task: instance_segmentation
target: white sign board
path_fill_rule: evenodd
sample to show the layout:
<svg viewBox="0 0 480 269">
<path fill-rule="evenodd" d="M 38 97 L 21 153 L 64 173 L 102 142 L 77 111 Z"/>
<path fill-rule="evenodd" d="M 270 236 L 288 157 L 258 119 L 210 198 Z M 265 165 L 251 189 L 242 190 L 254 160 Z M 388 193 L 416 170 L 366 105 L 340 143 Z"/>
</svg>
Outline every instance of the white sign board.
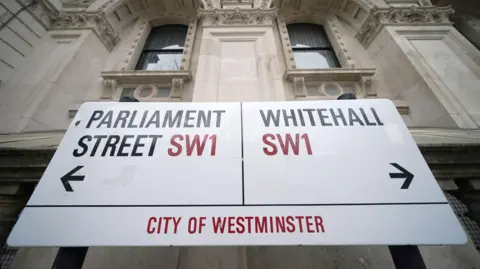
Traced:
<svg viewBox="0 0 480 269">
<path fill-rule="evenodd" d="M 466 237 L 447 201 L 395 107 L 390 100 L 344 100 L 332 101 L 237 103 L 86 103 L 81 107 L 11 234 L 7 243 L 13 246 L 130 246 L 239 245 L 380 245 L 461 244 L 466 242 Z"/>
</svg>

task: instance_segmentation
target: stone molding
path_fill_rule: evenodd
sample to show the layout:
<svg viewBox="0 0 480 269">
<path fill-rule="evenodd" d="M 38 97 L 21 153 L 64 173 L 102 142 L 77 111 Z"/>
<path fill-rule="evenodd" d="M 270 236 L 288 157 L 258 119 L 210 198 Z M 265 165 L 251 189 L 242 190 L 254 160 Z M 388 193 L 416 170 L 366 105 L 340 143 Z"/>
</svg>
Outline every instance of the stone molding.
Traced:
<svg viewBox="0 0 480 269">
<path fill-rule="evenodd" d="M 190 20 L 188 27 L 187 35 L 184 46 L 183 56 L 181 61 L 182 61 L 180 68 L 180 70 L 190 70 L 190 66 L 192 55 L 194 43 L 196 36 L 197 28 L 198 24 L 198 20 L 199 19 L 195 18 Z"/>
<path fill-rule="evenodd" d="M 224 9 L 234 9 L 238 7 L 241 8 L 253 8 L 254 4 L 254 1 L 252 0 L 222 0 L 220 1 L 221 5 L 221 8 Z"/>
<path fill-rule="evenodd" d="M 52 11 L 48 14 L 52 22 L 51 27 L 52 30 L 63 30 L 67 29 L 69 30 L 76 29 L 80 30 L 85 29 L 89 29 L 93 31 L 100 39 L 110 52 L 114 47 L 120 40 L 117 33 L 115 32 L 110 24 L 106 18 L 104 13 L 99 11 L 95 12 L 89 12 L 85 11 L 77 12 L 64 12 Z"/>
<path fill-rule="evenodd" d="M 293 77 L 300 76 L 305 77 L 305 81 L 309 82 L 322 81 L 360 81 L 364 77 L 371 77 L 375 74 L 376 68 L 358 68 L 354 69 L 340 68 L 327 68 L 325 69 L 287 69 L 285 72 L 285 77 L 288 81 Z"/>
<path fill-rule="evenodd" d="M 184 84 L 190 81 L 192 77 L 190 71 L 155 71 L 133 70 L 131 71 L 105 71 L 101 73 L 102 77 L 104 80 L 104 87 L 102 95 L 102 99 L 111 99 L 117 88 L 117 85 L 123 84 L 140 85 L 136 88 L 140 88 L 150 84 L 162 84 L 171 85 L 171 91 L 170 98 L 175 99 L 181 99 L 183 92 L 183 88 Z"/>
<path fill-rule="evenodd" d="M 183 91 L 184 79 L 182 78 L 173 78 L 172 81 L 172 86 L 170 96 L 171 98 L 175 98 L 180 99 L 182 95 Z"/>
<path fill-rule="evenodd" d="M 353 58 L 347 47 L 347 41 L 345 37 L 345 31 L 336 15 L 331 14 L 326 18 L 328 18 L 324 24 L 324 28 L 331 43 L 334 48 L 334 51 L 337 57 L 340 62 L 342 67 L 351 68 L 356 68 L 355 63 Z"/>
<path fill-rule="evenodd" d="M 373 98 L 377 96 L 376 92 L 372 91 L 372 78 L 375 74 L 376 68 L 359 68 L 355 69 L 337 68 L 331 68 L 327 69 L 287 69 L 284 76 L 286 80 L 293 83 L 295 97 L 307 97 L 306 88 L 306 83 L 311 82 L 318 83 L 327 81 L 336 82 L 342 82 L 349 81 L 347 82 L 357 83 L 361 90 L 358 94 L 361 98 Z"/>
<path fill-rule="evenodd" d="M 172 83 L 172 79 L 181 79 L 186 82 L 190 80 L 192 76 L 190 71 L 154 71 L 137 70 L 133 71 L 107 71 L 101 72 L 101 75 L 104 80 L 113 80 L 120 84 L 147 84 L 156 83 L 161 84 L 163 83 L 168 84 Z"/>
<path fill-rule="evenodd" d="M 175 96 L 172 96 L 172 89 L 169 97 L 156 97 L 159 89 L 158 85 L 152 84 L 141 84 L 137 86 L 133 92 L 133 97 L 140 101 L 141 102 L 153 102 L 166 101 L 170 101 L 170 98 L 181 98 L 182 91 L 181 90 L 177 91 Z M 183 79 L 173 79 L 173 81 L 180 80 L 183 84 Z M 171 83 L 174 84 L 176 83 Z"/>
<path fill-rule="evenodd" d="M 306 90 L 305 78 L 301 76 L 294 76 L 289 79 L 287 79 L 293 83 L 293 85 L 295 97 L 307 97 Z"/>
<path fill-rule="evenodd" d="M 296 68 L 296 66 L 294 58 L 293 51 L 288 33 L 288 32 L 285 20 L 283 18 L 279 18 L 278 20 L 277 18 L 277 23 L 281 40 L 281 42 L 285 59 L 286 65 L 288 69 L 292 69 Z"/>
<path fill-rule="evenodd" d="M 277 15 L 277 9 L 243 9 L 237 8 L 233 10 L 228 10 L 218 9 L 212 10 L 198 9 L 198 17 L 203 19 L 203 25 L 206 26 L 229 25 L 252 25 L 273 24 L 275 19 Z"/>
<path fill-rule="evenodd" d="M 103 90 L 101 95 L 101 99 L 105 100 L 106 98 L 107 100 L 111 99 L 116 89 L 117 83 L 118 82 L 114 79 L 105 79 L 107 80 L 103 80 Z"/>
<path fill-rule="evenodd" d="M 97 0 L 63 0 L 62 3 L 64 8 L 75 8 L 82 7 L 84 8 L 89 6 Z"/>
<path fill-rule="evenodd" d="M 382 8 L 374 7 L 371 11 L 369 17 L 366 19 L 356 37 L 366 48 L 367 48 L 384 26 L 389 25 L 406 25 L 410 26 L 427 25 L 450 25 L 452 24 L 449 19 L 449 15 L 454 13 L 454 10 L 449 6 L 444 7 L 426 6 L 421 7 L 417 6 L 405 7 L 391 7 L 387 8 Z"/>
</svg>

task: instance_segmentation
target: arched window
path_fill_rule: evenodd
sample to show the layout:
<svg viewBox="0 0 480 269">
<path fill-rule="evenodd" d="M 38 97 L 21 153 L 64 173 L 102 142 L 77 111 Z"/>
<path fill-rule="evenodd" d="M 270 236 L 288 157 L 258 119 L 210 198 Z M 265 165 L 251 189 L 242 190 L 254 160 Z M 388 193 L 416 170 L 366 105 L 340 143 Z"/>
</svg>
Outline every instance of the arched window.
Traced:
<svg viewBox="0 0 480 269">
<path fill-rule="evenodd" d="M 294 55 L 295 63 L 297 67 L 303 69 L 326 68 L 335 68 L 340 66 L 332 46 L 322 26 L 304 23 L 289 24 L 287 27 Z"/>
<path fill-rule="evenodd" d="M 147 40 L 137 64 L 136 70 L 179 70 L 180 68 L 183 50 L 188 28 L 186 25 L 164 25 L 152 28 L 151 32 Z"/>
</svg>

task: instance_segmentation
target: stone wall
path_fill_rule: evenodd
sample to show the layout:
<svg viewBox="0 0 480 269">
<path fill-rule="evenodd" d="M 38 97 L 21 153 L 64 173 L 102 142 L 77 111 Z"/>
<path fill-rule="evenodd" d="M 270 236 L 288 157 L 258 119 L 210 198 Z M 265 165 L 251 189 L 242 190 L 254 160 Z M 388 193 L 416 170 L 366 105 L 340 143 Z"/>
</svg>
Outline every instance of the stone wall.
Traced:
<svg viewBox="0 0 480 269">
<path fill-rule="evenodd" d="M 27 64 L 16 69 L 14 74 L 3 84 L 0 93 L 2 104 L 0 108 L 0 133 L 6 133 L 27 132 L 66 129 L 71 120 L 68 116 L 68 108 L 76 103 L 82 102 L 89 98 L 100 96 L 100 86 L 102 82 L 99 76 L 105 62 L 108 51 L 90 30 L 64 30 L 62 31 L 50 31 L 42 37 L 26 60 Z"/>
</svg>

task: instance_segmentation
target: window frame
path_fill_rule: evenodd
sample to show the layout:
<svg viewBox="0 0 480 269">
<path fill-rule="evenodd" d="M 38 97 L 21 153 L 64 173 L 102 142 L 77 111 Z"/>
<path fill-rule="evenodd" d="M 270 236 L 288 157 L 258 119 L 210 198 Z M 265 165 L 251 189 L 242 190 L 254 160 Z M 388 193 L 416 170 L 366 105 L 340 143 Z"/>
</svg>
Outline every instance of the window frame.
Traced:
<svg viewBox="0 0 480 269">
<path fill-rule="evenodd" d="M 342 66 L 337 56 L 334 48 L 325 30 L 324 26 L 314 23 L 289 23 L 291 24 L 286 24 L 287 34 L 290 40 L 292 53 L 295 59 L 295 53 L 298 52 L 321 51 L 328 51 L 333 57 L 331 58 L 335 64 L 335 66 L 333 66 L 314 68 L 315 69 L 341 68 Z M 321 33 L 323 38 L 326 42 L 328 46 L 308 47 L 295 47 L 291 41 L 290 29 L 289 28 L 290 25 L 312 25 L 318 27 Z M 296 62 L 295 60 L 295 64 L 298 69 L 304 69 Z"/>
<path fill-rule="evenodd" d="M 139 71 L 175 71 L 182 70 L 182 62 L 180 62 L 177 69 L 158 69 L 152 70 L 144 69 L 140 68 L 141 66 L 148 65 L 148 57 L 147 59 L 149 53 L 155 53 L 165 55 L 179 55 L 183 56 L 186 46 L 187 41 L 187 37 L 189 33 L 189 29 L 191 29 L 188 25 L 180 24 L 165 24 L 154 27 L 152 27 L 141 50 L 136 64 L 134 70 Z M 155 28 L 167 27 L 170 26 L 180 26 L 184 27 L 185 33 L 185 37 L 182 48 L 172 49 L 145 49 L 149 46 L 154 35 Z"/>
<path fill-rule="evenodd" d="M 284 78 L 291 83 L 291 92 L 286 96 L 287 100 L 308 100 L 316 97 L 308 97 L 306 90 L 306 84 L 315 83 L 320 83 L 325 81 L 346 82 L 355 82 L 357 86 L 358 97 L 363 98 L 375 98 L 377 94 L 374 87 L 372 87 L 372 78 L 376 72 L 375 67 L 357 67 L 356 63 L 347 46 L 349 42 L 345 37 L 348 34 L 335 14 L 324 14 L 320 13 L 314 16 L 306 14 L 301 14 L 291 11 L 292 12 L 283 13 L 277 17 L 278 32 L 283 50 L 285 62 L 285 67 Z M 296 65 L 291 42 L 287 29 L 287 24 L 303 23 L 314 24 L 322 26 L 331 45 L 335 54 L 337 60 L 340 64 L 340 68 L 303 68 Z"/>
<path fill-rule="evenodd" d="M 118 100 L 125 84 L 147 84 L 152 83 L 169 85 L 171 88 L 170 97 L 166 101 L 170 102 L 183 101 L 191 101 L 191 96 L 184 94 L 184 85 L 192 80 L 191 67 L 190 67 L 194 43 L 197 33 L 198 18 L 194 16 L 188 17 L 177 14 L 163 12 L 159 12 L 154 15 L 141 18 L 136 21 L 133 29 L 129 35 L 124 41 L 130 42 L 129 49 L 125 51 L 125 56 L 124 60 L 118 62 L 118 66 L 113 66 L 101 72 L 101 76 L 103 80 L 103 84 L 101 96 L 101 100 Z M 183 25 L 188 27 L 187 35 L 183 47 L 180 70 L 154 70 L 150 71 L 144 70 L 138 70 L 135 68 L 139 61 L 141 53 L 145 47 L 145 43 L 154 27 L 173 24 Z"/>
</svg>

